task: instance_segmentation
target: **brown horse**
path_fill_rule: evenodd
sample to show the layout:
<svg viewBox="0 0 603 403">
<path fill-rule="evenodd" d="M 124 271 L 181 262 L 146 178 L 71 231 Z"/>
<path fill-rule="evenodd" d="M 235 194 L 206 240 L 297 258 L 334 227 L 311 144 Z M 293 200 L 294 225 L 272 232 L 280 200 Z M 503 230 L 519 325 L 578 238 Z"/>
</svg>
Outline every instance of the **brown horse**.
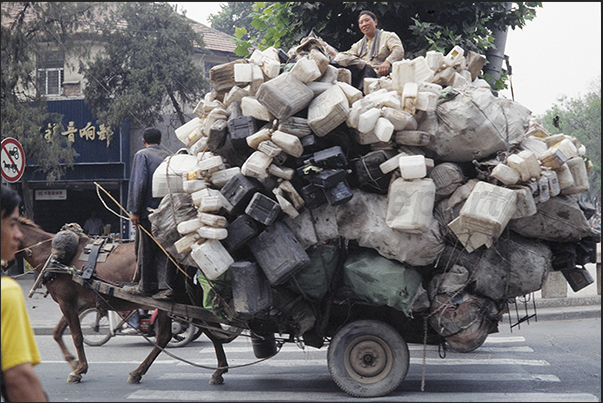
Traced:
<svg viewBox="0 0 603 403">
<path fill-rule="evenodd" d="M 88 364 L 84 350 L 83 336 L 79 319 L 79 313 L 86 309 L 96 307 L 98 300 L 94 290 L 86 288 L 73 280 L 71 274 L 53 272 L 44 284 L 54 301 L 58 303 L 63 316 L 53 330 L 53 337 L 60 347 L 65 359 L 73 369 L 66 381 L 72 383 L 80 382 L 83 374 L 87 373 Z M 98 278 L 115 283 L 126 283 L 134 281 L 136 266 L 134 243 L 123 243 L 118 245 L 108 256 L 104 262 L 97 262 L 94 273 Z M 20 218 L 19 225 L 23 234 L 20 249 L 25 260 L 33 266 L 39 274 L 52 252 L 51 244 L 55 234 L 44 231 L 36 224 L 25 218 Z M 166 311 L 159 310 L 157 321 L 158 325 L 156 341 L 156 345 L 140 366 L 129 374 L 128 383 L 139 383 L 142 377 L 172 337 L 171 320 Z M 201 329 L 213 343 L 218 363 L 218 367 L 210 379 L 210 384 L 223 384 L 223 374 L 228 371 L 228 365 L 221 340 L 205 328 Z M 122 311 L 148 307 L 118 298 L 106 296 L 99 306 L 104 309 Z M 67 266 L 79 268 L 86 263 L 77 260 L 90 239 L 82 232 L 77 249 Z M 67 348 L 62 337 L 68 325 L 77 353 L 78 361 Z"/>
</svg>

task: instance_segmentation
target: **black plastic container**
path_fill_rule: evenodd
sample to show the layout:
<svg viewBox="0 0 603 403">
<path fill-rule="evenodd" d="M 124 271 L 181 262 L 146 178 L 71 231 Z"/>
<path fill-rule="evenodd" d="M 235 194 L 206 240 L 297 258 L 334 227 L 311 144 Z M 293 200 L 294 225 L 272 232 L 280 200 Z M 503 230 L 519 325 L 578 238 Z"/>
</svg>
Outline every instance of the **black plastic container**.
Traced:
<svg viewBox="0 0 603 403">
<path fill-rule="evenodd" d="M 277 51 L 280 63 L 286 63 L 289 61 L 290 57 L 283 49 L 279 48 Z"/>
<path fill-rule="evenodd" d="M 267 278 L 257 263 L 248 261 L 240 261 L 232 264 L 229 268 L 230 273 L 234 306 L 235 311 L 239 313 L 252 315 L 272 305 L 272 291 Z"/>
<path fill-rule="evenodd" d="M 231 178 L 220 190 L 221 194 L 229 201 L 233 207 L 231 211 L 231 214 L 236 216 L 244 210 L 255 193 L 263 189 L 261 182 L 256 178 L 248 177 L 242 174 L 238 173 Z"/>
<path fill-rule="evenodd" d="M 316 152 L 313 154 L 312 163 L 321 167 L 326 168 L 330 168 L 334 169 L 341 168 L 348 168 L 348 162 L 346 157 L 341 147 L 339 146 L 333 146 Z"/>
<path fill-rule="evenodd" d="M 230 223 L 227 228 L 228 232 L 227 236 L 223 241 L 226 247 L 230 251 L 235 251 L 239 249 L 243 246 L 250 240 L 261 232 L 261 229 L 257 221 L 245 214 L 240 214 L 237 218 Z"/>
<path fill-rule="evenodd" d="M 560 270 L 562 271 L 562 273 L 574 292 L 578 292 L 580 290 L 593 283 L 594 280 L 586 268 L 582 267 L 574 267 L 576 268 Z"/>
<path fill-rule="evenodd" d="M 245 149 L 249 148 L 246 138 L 257 132 L 257 123 L 255 118 L 251 116 L 242 116 L 237 118 L 228 120 L 228 124 L 229 136 L 232 143 L 233 148 L 237 150 Z"/>
<path fill-rule="evenodd" d="M 269 333 L 261 335 L 256 335 L 252 333 L 251 336 L 252 345 L 255 357 L 259 359 L 271 357 L 276 355 L 277 351 L 275 338 L 274 333 Z"/>
<path fill-rule="evenodd" d="M 349 201 L 353 197 L 353 193 L 347 181 L 343 181 L 332 187 L 323 189 L 327 201 L 331 206 L 343 204 Z"/>
<path fill-rule="evenodd" d="M 278 202 L 260 193 L 255 193 L 246 208 L 245 213 L 257 221 L 267 226 L 273 224 L 282 210 Z"/>
<path fill-rule="evenodd" d="M 310 262 L 310 258 L 302 246 L 288 226 L 281 221 L 277 221 L 267 228 L 249 242 L 249 246 L 252 254 L 268 279 L 271 285 L 278 285 L 284 283 Z"/>
<path fill-rule="evenodd" d="M 302 187 L 299 193 L 305 203 L 305 207 L 312 210 L 322 205 L 327 203 L 327 199 L 323 189 L 313 184 L 309 184 Z"/>
<path fill-rule="evenodd" d="M 367 191 L 382 194 L 387 194 L 389 184 L 393 173 L 392 172 L 385 174 L 381 171 L 380 166 L 383 162 L 387 161 L 392 156 L 381 150 L 376 150 L 365 155 L 353 161 L 355 174 L 358 187 Z"/>
<path fill-rule="evenodd" d="M 334 186 L 346 179 L 348 172 L 344 169 L 326 169 L 320 172 L 308 175 L 307 177 L 310 183 L 322 188 L 329 188 Z"/>
<path fill-rule="evenodd" d="M 228 134 L 228 126 L 226 121 L 222 120 L 217 120 L 211 125 L 210 130 L 208 137 L 207 146 L 210 151 L 215 152 L 224 146 L 225 141 Z"/>
</svg>

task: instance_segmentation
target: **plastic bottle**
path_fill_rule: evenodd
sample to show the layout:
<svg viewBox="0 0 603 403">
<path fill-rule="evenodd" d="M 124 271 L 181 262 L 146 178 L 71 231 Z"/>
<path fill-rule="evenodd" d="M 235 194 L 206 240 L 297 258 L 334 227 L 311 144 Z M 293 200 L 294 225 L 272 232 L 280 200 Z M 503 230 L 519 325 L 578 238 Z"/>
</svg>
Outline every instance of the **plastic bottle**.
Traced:
<svg viewBox="0 0 603 403">
<path fill-rule="evenodd" d="M 464 53 L 464 49 L 457 45 L 453 47 L 453 48 L 443 59 L 443 64 L 444 64 L 449 67 L 451 67 L 461 61 L 459 60 L 463 57 Z"/>
<path fill-rule="evenodd" d="M 427 172 L 425 161 L 425 157 L 422 155 L 410 155 L 408 156 L 401 156 L 399 159 L 399 165 L 401 173 L 402 178 L 408 180 L 424 178 L 426 176 Z"/>
<path fill-rule="evenodd" d="M 230 266 L 235 261 L 232 257 L 221 243 L 220 241 L 214 239 L 210 239 L 200 244 L 196 244 L 192 246 L 191 256 L 198 266 L 204 273 L 208 280 L 214 280 L 227 271 Z"/>
</svg>

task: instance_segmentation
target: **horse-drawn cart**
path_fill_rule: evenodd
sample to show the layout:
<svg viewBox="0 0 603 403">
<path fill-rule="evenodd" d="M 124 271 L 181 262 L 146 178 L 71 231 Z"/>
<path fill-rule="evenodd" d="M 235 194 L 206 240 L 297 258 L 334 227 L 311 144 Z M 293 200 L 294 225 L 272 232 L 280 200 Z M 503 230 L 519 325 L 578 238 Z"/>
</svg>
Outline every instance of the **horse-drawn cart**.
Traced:
<svg viewBox="0 0 603 403">
<path fill-rule="evenodd" d="M 120 284 L 111 284 L 93 277 L 84 280 L 81 272 L 75 271 L 71 274 L 73 281 L 96 292 L 100 296 L 108 296 L 159 309 L 166 312 L 170 317 L 185 321 L 210 331 L 225 343 L 240 335 L 251 337 L 254 353 L 257 358 L 269 358 L 278 352 L 277 346 L 289 342 L 319 348 L 328 347 L 327 364 L 334 381 L 344 392 L 357 397 L 373 397 L 387 395 L 398 387 L 406 376 L 409 366 L 409 350 L 406 342 L 415 343 L 440 344 L 445 340 L 424 324 L 424 316 L 409 318 L 403 312 L 387 306 L 377 306 L 344 294 L 333 294 L 311 305 L 316 311 L 316 321 L 312 329 L 304 332 L 303 336 L 299 335 L 304 319 L 300 310 L 290 316 L 289 322 L 283 322 L 281 314 L 275 315 L 266 310 L 253 315 L 237 314 L 233 317 L 226 319 L 201 306 L 156 300 L 151 297 L 138 296 L 125 292 Z"/>
</svg>

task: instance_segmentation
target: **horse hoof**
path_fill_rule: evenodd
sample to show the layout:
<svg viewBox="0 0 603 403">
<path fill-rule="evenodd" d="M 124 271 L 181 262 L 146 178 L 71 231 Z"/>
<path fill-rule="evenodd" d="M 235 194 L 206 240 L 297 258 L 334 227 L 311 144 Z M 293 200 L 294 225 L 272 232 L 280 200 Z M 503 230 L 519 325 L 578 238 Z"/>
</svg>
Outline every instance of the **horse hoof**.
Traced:
<svg viewBox="0 0 603 403">
<path fill-rule="evenodd" d="M 220 377 L 212 377 L 209 382 L 210 385 L 220 385 L 224 384 L 224 380 L 222 376 L 218 376 Z"/>
<path fill-rule="evenodd" d="M 77 374 L 71 373 L 70 373 L 67 380 L 68 383 L 79 383 L 81 380 L 82 376 Z"/>
<path fill-rule="evenodd" d="M 140 375 L 132 376 L 134 375 L 129 375 L 127 382 L 127 383 L 132 384 L 136 384 L 140 383 L 141 379 L 141 377 Z"/>
</svg>

